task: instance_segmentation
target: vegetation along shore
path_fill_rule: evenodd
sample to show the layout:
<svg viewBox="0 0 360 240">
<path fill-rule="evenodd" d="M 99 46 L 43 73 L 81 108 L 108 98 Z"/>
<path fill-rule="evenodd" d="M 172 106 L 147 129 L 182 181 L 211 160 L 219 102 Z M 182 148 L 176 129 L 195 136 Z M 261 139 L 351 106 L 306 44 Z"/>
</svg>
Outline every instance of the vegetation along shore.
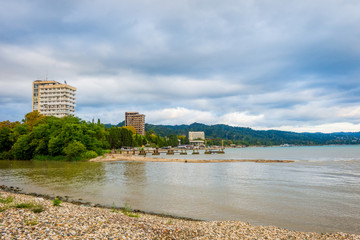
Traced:
<svg viewBox="0 0 360 240">
<path fill-rule="evenodd" d="M 344 233 L 322 233 L 293 231 L 272 226 L 254 226 L 244 222 L 236 221 L 202 221 L 176 218 L 135 212 L 128 206 L 122 209 L 114 207 L 109 208 L 91 205 L 75 204 L 62 201 L 58 199 L 51 199 L 0 190 L 0 229 L 1 239 L 115 239 L 360 239 L 360 235 Z"/>
<path fill-rule="evenodd" d="M 130 126 L 126 127 L 121 123 L 115 126 L 103 124 L 99 122 L 87 122 L 75 117 L 69 117 L 57 118 L 53 116 L 44 116 L 35 111 L 27 114 L 21 122 L 0 121 L 0 159 L 13 160 L 65 160 L 69 161 L 86 160 L 111 152 L 111 149 L 132 148 L 146 146 L 153 148 L 174 147 L 190 143 L 187 135 L 189 131 L 205 131 L 207 145 L 242 146 L 270 146 L 286 144 L 307 145 L 338 144 L 360 144 L 360 133 L 312 134 L 308 133 L 297 133 L 271 130 L 267 131 L 257 131 L 249 128 L 233 127 L 225 125 L 217 125 L 209 126 L 197 123 L 189 125 L 171 126 L 161 126 L 146 124 L 146 132 L 145 136 L 137 134 L 134 128 Z"/>
</svg>

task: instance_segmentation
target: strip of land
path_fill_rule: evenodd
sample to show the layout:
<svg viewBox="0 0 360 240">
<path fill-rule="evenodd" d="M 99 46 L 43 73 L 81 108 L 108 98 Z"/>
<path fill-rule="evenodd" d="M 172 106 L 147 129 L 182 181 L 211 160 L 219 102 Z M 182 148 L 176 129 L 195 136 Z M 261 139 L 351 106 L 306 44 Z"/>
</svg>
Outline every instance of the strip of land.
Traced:
<svg viewBox="0 0 360 240">
<path fill-rule="evenodd" d="M 63 202 L 58 206 L 54 206 L 54 201 L 39 197 L 0 190 L 0 239 L 7 239 L 127 239 L 355 239 L 360 240 L 360 235 L 341 233 L 326 233 L 300 232 L 283 229 L 272 226 L 254 226 L 244 222 L 236 221 L 203 221 L 187 220 L 142 213 L 131 214 L 115 208 L 94 207 Z"/>
<path fill-rule="evenodd" d="M 254 159 L 213 159 L 209 160 L 201 159 L 188 159 L 166 158 L 146 156 L 143 156 L 127 154 L 105 154 L 104 156 L 100 156 L 96 158 L 90 160 L 88 161 L 95 162 L 105 162 L 124 161 L 147 162 L 169 162 L 202 163 L 206 163 L 229 162 L 245 162 L 266 163 L 288 163 L 295 162 L 292 160 L 276 160 Z"/>
</svg>

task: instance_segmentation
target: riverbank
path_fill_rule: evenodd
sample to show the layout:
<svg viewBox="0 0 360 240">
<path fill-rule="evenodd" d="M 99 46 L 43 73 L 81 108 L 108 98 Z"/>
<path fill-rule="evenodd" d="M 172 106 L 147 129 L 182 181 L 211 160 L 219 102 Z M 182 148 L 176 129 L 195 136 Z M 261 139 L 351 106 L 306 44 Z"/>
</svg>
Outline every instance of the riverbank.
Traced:
<svg viewBox="0 0 360 240">
<path fill-rule="evenodd" d="M 247 223 L 236 221 L 198 221 L 173 218 L 141 213 L 137 213 L 135 217 L 131 217 L 117 209 L 98 207 L 92 207 L 63 202 L 58 206 L 54 206 L 53 201 L 38 197 L 16 193 L 12 193 L 0 190 L 0 239 L 42 239 L 46 238 L 57 239 L 136 239 L 256 239 L 360 239 L 360 235 L 341 233 L 326 233 L 300 232 L 283 229 L 272 226 L 253 226 Z M 42 206 L 42 211 L 37 213 L 28 208 L 18 208 L 15 206 L 24 206 L 30 203 L 37 206 Z"/>
<path fill-rule="evenodd" d="M 197 163 L 205 163 L 228 162 L 244 162 L 267 163 L 288 163 L 295 162 L 292 160 L 276 160 L 254 159 L 214 159 L 210 160 L 192 159 L 186 159 L 166 158 L 146 156 L 143 156 L 127 154 L 105 154 L 105 155 L 97 157 L 89 160 L 91 162 L 104 162 L 125 161 L 148 162 L 174 162 Z"/>
</svg>

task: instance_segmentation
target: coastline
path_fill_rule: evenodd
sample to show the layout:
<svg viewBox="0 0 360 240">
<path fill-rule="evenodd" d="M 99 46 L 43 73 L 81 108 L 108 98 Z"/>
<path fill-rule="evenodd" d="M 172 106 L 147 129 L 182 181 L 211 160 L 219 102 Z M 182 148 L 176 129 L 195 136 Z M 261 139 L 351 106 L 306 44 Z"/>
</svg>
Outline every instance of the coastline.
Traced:
<svg viewBox="0 0 360 240">
<path fill-rule="evenodd" d="M 294 231 L 271 226 L 254 226 L 248 223 L 237 221 L 200 221 L 162 216 L 144 213 L 136 213 L 139 217 L 132 217 L 122 212 L 117 208 L 108 208 L 96 206 L 90 206 L 74 204 L 66 202 L 61 202 L 61 207 L 53 205 L 53 201 L 40 197 L 6 191 L 0 189 L 0 198 L 5 199 L 12 196 L 14 200 L 10 203 L 0 203 L 0 231 L 2 239 L 10 239 L 19 238 L 36 239 L 40 238 L 65 239 L 71 238 L 80 239 L 103 239 L 107 238 L 126 239 L 152 239 L 156 238 L 165 239 L 277 239 L 360 239 L 360 235 L 344 233 L 322 233 Z M 23 208 L 15 208 L 21 203 L 31 203 L 43 206 L 43 209 L 41 213 L 35 213 L 29 209 Z"/>
<path fill-rule="evenodd" d="M 154 157 L 148 156 L 144 156 L 125 154 L 105 154 L 105 155 L 94 158 L 89 160 L 89 162 L 108 162 L 123 161 L 146 162 L 171 162 L 194 163 L 208 163 L 231 162 L 243 162 L 266 163 L 291 163 L 296 161 L 290 160 L 276 160 L 254 159 L 216 159 L 208 160 L 202 159 L 204 160 L 198 159 L 186 159 L 168 158 Z"/>
</svg>

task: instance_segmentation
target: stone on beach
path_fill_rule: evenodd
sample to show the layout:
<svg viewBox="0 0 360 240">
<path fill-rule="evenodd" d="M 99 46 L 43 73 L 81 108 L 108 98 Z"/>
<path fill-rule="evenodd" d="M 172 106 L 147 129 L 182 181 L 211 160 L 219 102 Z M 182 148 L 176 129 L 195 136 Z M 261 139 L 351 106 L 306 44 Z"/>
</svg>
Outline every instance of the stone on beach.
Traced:
<svg viewBox="0 0 360 240">
<path fill-rule="evenodd" d="M 16 193 L 11 193 L 0 190 L 1 198 L 12 196 L 14 197 L 13 203 L 0 203 L 0 235 L 0 239 L 112 239 L 360 239 L 360 235 L 341 233 L 326 233 L 300 232 L 283 229 L 271 226 L 253 226 L 247 223 L 236 221 L 197 221 L 180 219 L 140 213 L 138 218 L 132 218 L 120 212 L 112 211 L 108 208 L 94 207 L 90 207 L 63 202 L 61 203 L 61 207 L 57 206 L 53 206 L 53 202 L 42 198 Z M 31 202 L 35 204 L 41 204 L 44 208 L 42 212 L 36 213 L 28 209 L 20 209 L 12 206 L 25 202 Z"/>
</svg>

